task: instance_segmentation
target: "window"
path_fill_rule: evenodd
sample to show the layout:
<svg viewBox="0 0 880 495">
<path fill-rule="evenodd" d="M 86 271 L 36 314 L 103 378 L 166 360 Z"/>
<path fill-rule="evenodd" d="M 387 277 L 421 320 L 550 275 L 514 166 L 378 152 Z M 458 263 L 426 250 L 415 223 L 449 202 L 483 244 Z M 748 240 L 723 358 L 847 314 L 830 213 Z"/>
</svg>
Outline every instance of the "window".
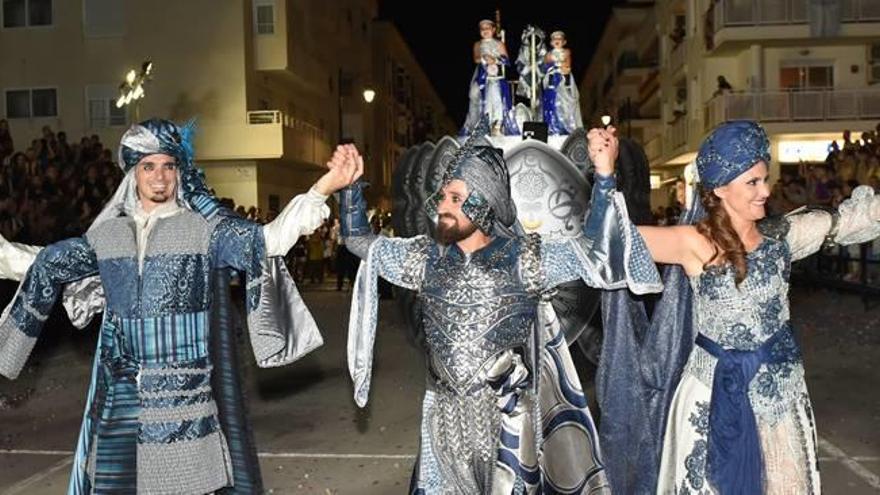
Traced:
<svg viewBox="0 0 880 495">
<path fill-rule="evenodd" d="M 35 89 L 31 91 L 32 111 L 32 115 L 35 117 L 52 117 L 57 116 L 56 89 Z"/>
<path fill-rule="evenodd" d="M 3 0 L 3 28 L 10 28 L 36 26 L 47 26 L 52 25 L 53 21 L 52 0 Z"/>
<path fill-rule="evenodd" d="M 116 105 L 117 92 L 113 85 L 107 84 L 103 85 L 91 85 L 86 87 L 87 115 L 88 128 L 97 129 L 106 127 L 125 126 L 127 123 L 127 118 L 126 107 L 118 108 Z"/>
<path fill-rule="evenodd" d="M 53 117 L 57 116 L 57 93 L 55 88 L 40 88 L 38 89 L 30 89 L 6 90 L 6 118 Z"/>
<path fill-rule="evenodd" d="M 815 64 L 806 63 L 796 65 L 782 66 L 780 69 L 780 88 L 785 90 L 827 89 L 833 88 L 833 65 L 829 64 Z"/>
<path fill-rule="evenodd" d="M 870 45 L 869 62 L 868 64 L 869 68 L 869 81 L 872 83 L 876 83 L 880 82 L 880 42 L 875 42 Z"/>
<path fill-rule="evenodd" d="M 265 35 L 274 34 L 274 4 L 270 3 L 261 3 L 255 5 L 256 30 L 257 34 Z"/>
<path fill-rule="evenodd" d="M 6 92 L 6 118 L 30 118 L 30 90 L 13 90 Z"/>
</svg>

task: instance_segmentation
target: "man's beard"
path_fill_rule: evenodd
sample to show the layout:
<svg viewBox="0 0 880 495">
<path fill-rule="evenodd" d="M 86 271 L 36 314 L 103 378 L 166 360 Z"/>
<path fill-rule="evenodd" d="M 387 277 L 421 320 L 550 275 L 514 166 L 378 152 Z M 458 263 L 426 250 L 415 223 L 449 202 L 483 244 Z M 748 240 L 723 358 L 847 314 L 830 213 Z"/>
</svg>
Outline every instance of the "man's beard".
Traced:
<svg viewBox="0 0 880 495">
<path fill-rule="evenodd" d="M 477 229 L 476 224 L 470 223 L 464 228 L 460 227 L 457 219 L 451 215 L 446 214 L 439 216 L 435 235 L 435 239 L 440 243 L 444 245 L 448 245 L 456 243 L 469 237 L 475 233 Z M 442 221 L 445 217 L 453 221 L 450 225 Z"/>
</svg>

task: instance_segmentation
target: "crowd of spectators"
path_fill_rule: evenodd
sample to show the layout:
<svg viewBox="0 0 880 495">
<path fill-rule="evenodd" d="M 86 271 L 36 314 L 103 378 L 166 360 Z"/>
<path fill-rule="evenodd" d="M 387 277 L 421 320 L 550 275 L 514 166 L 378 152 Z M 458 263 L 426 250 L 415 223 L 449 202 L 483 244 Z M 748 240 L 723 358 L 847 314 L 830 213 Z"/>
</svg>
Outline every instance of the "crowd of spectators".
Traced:
<svg viewBox="0 0 880 495">
<path fill-rule="evenodd" d="M 868 185 L 880 192 L 880 124 L 876 129 L 864 132 L 860 135 L 860 139 L 855 139 L 850 131 L 844 131 L 842 139 L 831 144 L 825 163 L 811 164 L 802 163 L 795 169 L 789 168 L 781 170 L 780 179 L 774 186 L 769 205 L 770 213 L 782 214 L 804 205 L 815 205 L 835 207 L 850 196 L 853 190 L 860 185 Z"/>
<path fill-rule="evenodd" d="M 102 144 L 98 135 L 82 137 L 78 142 L 69 142 L 65 131 L 54 132 L 48 125 L 43 127 L 40 136 L 29 141 L 26 147 L 12 137 L 6 119 L 0 119 L 0 232 L 6 239 L 29 244 L 43 245 L 84 233 L 115 191 L 124 174 L 116 164 L 113 151 Z M 258 207 L 237 206 L 232 199 L 223 198 L 223 204 L 245 218 L 261 223 L 271 221 L 278 213 L 271 211 L 264 215 Z"/>
<path fill-rule="evenodd" d="M 6 120 L 0 120 L 0 232 L 8 239 L 26 243 L 43 245 L 68 237 L 82 234 L 116 188 L 122 176 L 121 172 L 114 163 L 111 150 L 104 147 L 97 135 L 83 137 L 77 142 L 69 142 L 65 132 L 55 132 L 48 126 L 43 126 L 41 136 L 31 140 L 24 146 L 19 146 L 12 138 Z"/>
</svg>

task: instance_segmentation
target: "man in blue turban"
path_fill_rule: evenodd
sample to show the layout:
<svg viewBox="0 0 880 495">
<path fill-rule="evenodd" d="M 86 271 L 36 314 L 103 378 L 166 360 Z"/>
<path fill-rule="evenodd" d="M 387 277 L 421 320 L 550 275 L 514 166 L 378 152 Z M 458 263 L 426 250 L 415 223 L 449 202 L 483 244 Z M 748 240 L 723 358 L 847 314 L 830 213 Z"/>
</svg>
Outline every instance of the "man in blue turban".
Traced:
<svg viewBox="0 0 880 495">
<path fill-rule="evenodd" d="M 75 324 L 84 326 L 98 310 L 104 312 L 88 397 L 69 488 L 69 493 L 206 493 L 217 492 L 256 493 L 261 491 L 258 467 L 243 414 L 237 375 L 229 370 L 235 357 L 224 304 L 229 279 L 214 272 L 228 268 L 246 272 L 246 311 L 251 344 L 259 367 L 287 365 L 322 344 L 321 336 L 287 272 L 282 258 L 300 235 L 312 232 L 330 213 L 324 203 L 329 194 L 345 184 L 339 168 L 328 171 L 308 192 L 293 198 L 275 221 L 263 226 L 238 217 L 221 207 L 193 163 L 193 124 L 181 126 L 155 118 L 132 126 L 121 138 L 118 164 L 126 173 L 118 189 L 83 237 L 68 239 L 43 248 L 29 264 L 28 250 L 20 249 L 13 263 L 0 261 L 0 276 L 14 277 L 28 267 L 16 296 L 0 317 L 0 374 L 14 380 L 19 374 L 55 301 L 64 289 L 65 305 Z M 13 246 L 3 240 L 3 258 Z"/>
</svg>

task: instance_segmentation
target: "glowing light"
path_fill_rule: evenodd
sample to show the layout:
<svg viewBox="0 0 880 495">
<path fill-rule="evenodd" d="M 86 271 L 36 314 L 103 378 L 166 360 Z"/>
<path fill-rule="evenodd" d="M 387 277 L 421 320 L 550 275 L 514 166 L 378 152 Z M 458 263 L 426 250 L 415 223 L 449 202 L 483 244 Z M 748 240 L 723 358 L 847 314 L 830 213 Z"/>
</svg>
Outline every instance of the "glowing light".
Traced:
<svg viewBox="0 0 880 495">
<path fill-rule="evenodd" d="M 831 141 L 825 140 L 783 140 L 779 142 L 777 155 L 779 162 L 787 163 L 812 162 L 824 162 L 829 152 Z"/>
</svg>

